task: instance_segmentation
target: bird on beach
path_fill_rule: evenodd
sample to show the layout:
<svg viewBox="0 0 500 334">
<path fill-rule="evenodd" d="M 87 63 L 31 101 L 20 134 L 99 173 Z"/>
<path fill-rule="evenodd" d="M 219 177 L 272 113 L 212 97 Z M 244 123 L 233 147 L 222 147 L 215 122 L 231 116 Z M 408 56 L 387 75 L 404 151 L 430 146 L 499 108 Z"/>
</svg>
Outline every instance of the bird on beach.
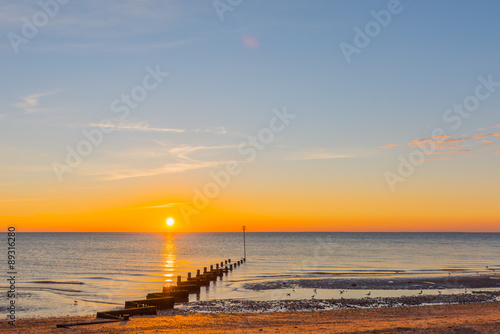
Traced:
<svg viewBox="0 0 500 334">
<path fill-rule="evenodd" d="M 339 290 L 340 294 L 343 294 L 344 292 L 344 290 Z"/>
<path fill-rule="evenodd" d="M 419 295 L 423 294 L 423 290 L 422 289 L 419 293 Z"/>
<path fill-rule="evenodd" d="M 366 294 L 368 296 L 370 296 L 371 295 L 371 291 Z"/>
<path fill-rule="evenodd" d="M 291 296 L 291 294 L 289 293 L 287 293 L 287 296 Z"/>
<path fill-rule="evenodd" d="M 74 305 L 77 305 L 78 301 L 76 300 L 74 300 Z"/>
<path fill-rule="evenodd" d="M 313 290 L 315 294 L 317 293 L 317 289 L 316 288 Z"/>
</svg>

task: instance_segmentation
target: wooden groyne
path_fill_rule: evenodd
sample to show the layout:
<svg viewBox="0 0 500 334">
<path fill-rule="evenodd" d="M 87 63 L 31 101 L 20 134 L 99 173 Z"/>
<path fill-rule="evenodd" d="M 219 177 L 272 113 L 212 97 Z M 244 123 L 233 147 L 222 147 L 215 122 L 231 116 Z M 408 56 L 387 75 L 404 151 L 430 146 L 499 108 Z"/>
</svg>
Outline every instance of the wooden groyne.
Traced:
<svg viewBox="0 0 500 334">
<path fill-rule="evenodd" d="M 147 294 L 146 299 L 127 301 L 123 310 L 116 310 L 101 312 L 97 312 L 97 318 L 114 319 L 128 320 L 130 316 L 139 315 L 156 315 L 158 310 L 170 309 L 174 307 L 175 303 L 189 302 L 189 294 L 200 294 L 201 287 L 209 287 L 211 283 L 223 278 L 227 274 L 246 262 L 246 258 L 243 258 L 233 263 L 230 258 L 214 265 L 203 267 L 203 270 L 197 269 L 195 277 L 188 273 L 184 281 L 181 276 L 177 276 L 177 281 L 175 286 L 164 286 L 162 292 L 151 293 Z"/>
</svg>

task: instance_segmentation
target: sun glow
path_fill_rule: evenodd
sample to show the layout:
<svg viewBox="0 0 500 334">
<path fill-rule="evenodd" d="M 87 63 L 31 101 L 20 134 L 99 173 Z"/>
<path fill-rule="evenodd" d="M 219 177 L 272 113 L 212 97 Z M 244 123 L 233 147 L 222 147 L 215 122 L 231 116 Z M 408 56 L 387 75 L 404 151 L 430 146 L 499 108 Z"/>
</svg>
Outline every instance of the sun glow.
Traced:
<svg viewBox="0 0 500 334">
<path fill-rule="evenodd" d="M 169 226 L 173 226 L 175 221 L 174 220 L 174 219 L 170 217 L 166 220 L 166 224 Z"/>
</svg>

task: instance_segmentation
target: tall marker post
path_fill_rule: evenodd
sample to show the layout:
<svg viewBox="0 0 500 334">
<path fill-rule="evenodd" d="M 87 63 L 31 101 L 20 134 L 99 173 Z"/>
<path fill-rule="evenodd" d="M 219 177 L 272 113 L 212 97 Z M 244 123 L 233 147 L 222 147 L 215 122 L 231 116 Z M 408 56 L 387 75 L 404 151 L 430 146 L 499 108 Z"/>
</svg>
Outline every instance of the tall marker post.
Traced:
<svg viewBox="0 0 500 334">
<path fill-rule="evenodd" d="M 247 227 L 243 226 L 243 231 L 244 247 L 244 259 L 246 262 L 246 245 L 245 234 L 246 228 Z"/>
</svg>

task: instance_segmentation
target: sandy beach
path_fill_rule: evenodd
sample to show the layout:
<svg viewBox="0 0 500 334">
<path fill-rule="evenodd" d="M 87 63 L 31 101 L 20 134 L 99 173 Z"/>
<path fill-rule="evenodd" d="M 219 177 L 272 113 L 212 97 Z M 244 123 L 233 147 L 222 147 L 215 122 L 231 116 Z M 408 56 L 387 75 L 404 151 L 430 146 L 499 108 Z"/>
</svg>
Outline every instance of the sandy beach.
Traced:
<svg viewBox="0 0 500 334">
<path fill-rule="evenodd" d="M 342 333 L 498 333 L 500 326 L 500 303 L 491 303 L 387 308 L 329 311 L 254 313 L 170 315 L 132 318 L 132 320 L 105 324 L 80 326 L 65 328 L 56 328 L 57 324 L 79 321 L 95 321 L 93 317 L 81 318 L 53 318 L 20 320 L 14 328 L 4 322 L 0 327 L 1 333 L 161 333 L 165 332 L 176 333 Z"/>
</svg>

